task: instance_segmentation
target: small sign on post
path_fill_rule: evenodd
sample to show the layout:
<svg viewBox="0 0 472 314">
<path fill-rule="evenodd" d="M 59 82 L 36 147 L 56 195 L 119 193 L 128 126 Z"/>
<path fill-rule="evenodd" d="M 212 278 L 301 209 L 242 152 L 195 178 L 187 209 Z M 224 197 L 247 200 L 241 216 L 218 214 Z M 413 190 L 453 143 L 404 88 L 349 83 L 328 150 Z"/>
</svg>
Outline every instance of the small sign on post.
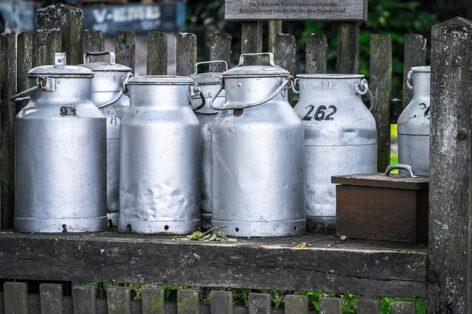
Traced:
<svg viewBox="0 0 472 314">
<path fill-rule="evenodd" d="M 318 20 L 341 21 L 367 21 L 368 9 L 367 0 L 225 0 L 225 20 L 232 20 L 244 21 L 257 20 Z"/>
</svg>

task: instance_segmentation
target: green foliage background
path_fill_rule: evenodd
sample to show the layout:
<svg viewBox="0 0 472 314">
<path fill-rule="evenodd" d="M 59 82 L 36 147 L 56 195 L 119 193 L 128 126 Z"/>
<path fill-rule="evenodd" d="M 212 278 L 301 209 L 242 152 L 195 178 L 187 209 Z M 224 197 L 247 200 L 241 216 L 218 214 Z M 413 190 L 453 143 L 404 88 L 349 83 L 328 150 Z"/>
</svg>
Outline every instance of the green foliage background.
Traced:
<svg viewBox="0 0 472 314">
<path fill-rule="evenodd" d="M 360 73 L 369 75 L 369 42 L 371 33 L 387 33 L 391 35 L 393 46 L 393 97 L 400 97 L 402 79 L 404 34 L 411 33 L 421 34 L 429 38 L 432 26 L 438 22 L 441 17 L 435 11 L 441 1 L 397 0 L 369 0 L 369 20 L 361 25 L 360 42 Z M 212 0 L 210 1 L 191 1 L 187 2 L 188 19 L 187 23 L 189 31 L 197 34 L 199 39 L 199 60 L 207 59 L 209 46 L 208 35 L 215 31 L 224 31 L 233 35 L 233 62 L 235 62 L 240 52 L 240 23 L 224 22 L 224 0 Z M 308 22 L 284 22 L 283 31 L 296 36 L 298 49 L 297 56 L 298 73 L 302 73 L 304 69 L 304 49 L 307 36 L 311 33 L 320 33 L 325 34 L 328 40 L 328 52 L 327 56 L 328 72 L 335 72 L 336 58 L 336 42 L 337 36 L 336 23 L 330 22 Z M 267 38 L 265 38 L 264 47 L 267 47 Z M 265 30 L 264 34 L 267 34 L 267 24 Z"/>
</svg>

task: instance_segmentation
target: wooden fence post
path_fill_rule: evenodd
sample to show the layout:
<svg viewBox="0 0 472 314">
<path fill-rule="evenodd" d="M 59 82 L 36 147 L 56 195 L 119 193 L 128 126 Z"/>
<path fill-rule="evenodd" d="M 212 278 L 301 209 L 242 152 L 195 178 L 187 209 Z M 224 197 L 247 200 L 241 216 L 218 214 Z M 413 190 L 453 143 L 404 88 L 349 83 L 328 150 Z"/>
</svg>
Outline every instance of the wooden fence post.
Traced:
<svg viewBox="0 0 472 314">
<path fill-rule="evenodd" d="M 248 298 L 249 314 L 270 314 L 272 310 L 271 307 L 271 302 L 270 295 L 265 293 L 250 293 Z"/>
<path fill-rule="evenodd" d="M 73 65 L 81 64 L 83 59 L 82 48 L 83 16 L 82 10 L 63 4 L 47 6 L 46 8 L 38 9 L 37 14 L 37 19 L 38 29 L 61 29 L 62 33 L 62 48 L 66 54 L 68 64 Z"/>
<path fill-rule="evenodd" d="M 28 293 L 27 284 L 22 282 L 7 282 L 3 284 L 4 304 L 4 314 L 28 314 Z"/>
<path fill-rule="evenodd" d="M 20 91 L 26 90 L 29 86 L 28 86 L 27 72 L 32 69 L 33 65 L 33 50 L 34 36 L 33 32 L 23 32 L 18 35 L 17 42 L 17 90 Z M 27 102 L 18 102 L 16 106 L 16 112 L 19 112 Z"/>
<path fill-rule="evenodd" d="M 430 186 L 429 241 L 428 308 L 428 313 L 472 313 L 472 179 L 471 175 L 472 133 L 472 90 L 470 86 L 472 79 L 472 21 L 461 18 L 455 18 L 433 27 L 432 34 L 431 93 Z"/>
<path fill-rule="evenodd" d="M 41 313 L 59 314 L 63 314 L 63 293 L 61 284 L 50 284 L 44 283 L 40 285 L 40 303 Z"/>
<path fill-rule="evenodd" d="M 82 50 L 84 54 L 88 52 L 101 52 L 105 50 L 105 37 L 103 32 L 99 30 L 92 30 L 86 29 L 88 30 L 84 30 L 83 37 L 83 48 Z"/>
<path fill-rule="evenodd" d="M 378 139 L 378 171 L 383 172 L 390 163 L 390 104 L 392 76 L 392 44 L 390 35 L 386 35 L 372 34 L 370 45 L 370 87 L 375 100 L 375 109 L 373 113 L 377 123 Z"/>
<path fill-rule="evenodd" d="M 199 291 L 195 290 L 188 290 L 184 289 L 182 290 L 178 290 L 177 295 L 177 314 L 200 314 L 200 308 Z"/>
<path fill-rule="evenodd" d="M 197 61 L 197 39 L 196 35 L 189 33 L 179 33 L 177 36 L 177 61 L 176 59 L 177 65 L 177 75 L 183 76 L 187 76 L 193 74 L 194 66 Z"/>
<path fill-rule="evenodd" d="M 109 288 L 106 290 L 107 294 L 107 304 L 108 314 L 131 314 L 130 291 L 128 287 L 115 287 L 113 288 Z"/>
<path fill-rule="evenodd" d="M 96 314 L 96 291 L 95 287 L 89 286 L 76 286 L 72 288 L 73 308 L 74 314 Z"/>
<path fill-rule="evenodd" d="M 62 48 L 62 32 L 58 29 L 38 29 L 34 34 L 33 64 L 34 67 L 45 65 L 49 65 L 54 63 L 54 52 L 61 52 Z M 69 63 L 68 59 L 67 61 L 68 65 Z"/>
<path fill-rule="evenodd" d="M 358 22 L 338 22 L 337 45 L 337 69 L 338 73 L 345 74 L 358 74 L 359 52 L 359 26 L 360 26 Z"/>
<path fill-rule="evenodd" d="M 141 290 L 142 300 L 142 314 L 165 314 L 165 291 L 162 289 L 154 287 L 149 288 L 144 288 Z"/>
<path fill-rule="evenodd" d="M 268 29 L 268 51 L 270 52 L 274 52 L 274 43 L 276 35 L 282 33 L 282 21 L 280 20 L 272 20 L 274 21 L 269 21 Z"/>
<path fill-rule="evenodd" d="M 231 314 L 234 313 L 233 298 L 233 293 L 230 291 L 211 291 L 210 294 L 210 312 L 213 313 Z"/>
<path fill-rule="evenodd" d="M 315 34 L 313 33 L 308 36 L 306 43 L 306 52 L 305 69 L 305 73 L 310 74 L 316 74 L 320 73 L 322 74 L 327 72 L 326 59 L 327 44 L 327 40 L 325 36 L 320 34 Z"/>
<path fill-rule="evenodd" d="M 242 22 L 241 41 L 241 54 L 246 53 L 255 53 L 262 52 L 262 44 L 263 40 L 262 33 L 262 22 L 256 21 L 249 22 Z M 258 64 L 258 58 L 251 58 L 245 61 L 247 65 L 254 64 Z"/>
<path fill-rule="evenodd" d="M 13 228 L 14 208 L 14 187 L 15 183 L 14 176 L 14 121 L 16 114 L 16 103 L 10 99 L 17 93 L 17 50 L 16 35 L 14 32 L 9 34 L 2 34 L 0 41 L 0 80 L 1 84 L 0 93 L 1 97 L 0 116 L 0 166 L 1 198 L 0 202 L 1 208 L 1 229 L 9 229 Z"/>
<path fill-rule="evenodd" d="M 274 40 L 274 50 L 273 48 L 275 63 L 279 66 L 290 72 L 290 74 L 295 75 L 296 71 L 296 45 L 295 36 L 288 34 L 277 34 Z"/>
<path fill-rule="evenodd" d="M 404 54 L 403 77 L 403 88 L 402 107 L 405 108 L 411 100 L 412 92 L 407 85 L 407 77 L 408 73 L 412 67 L 417 66 L 421 66 L 426 64 L 427 40 L 424 36 L 417 34 L 405 34 Z"/>
<path fill-rule="evenodd" d="M 168 50 L 167 46 L 168 42 L 166 33 L 157 31 L 153 31 L 148 33 L 147 38 L 147 75 L 167 75 L 168 57 Z"/>
<path fill-rule="evenodd" d="M 136 48 L 135 35 L 133 32 L 126 31 L 122 31 L 115 34 L 115 47 L 116 63 L 124 65 L 129 67 L 135 71 L 135 52 Z"/>
<path fill-rule="evenodd" d="M 231 43 L 232 37 L 230 34 L 218 32 L 215 32 L 210 35 L 210 60 L 221 60 L 226 61 L 230 66 L 231 62 Z M 210 65 L 210 71 L 215 72 L 222 72 L 225 70 L 224 65 L 220 64 Z"/>
</svg>

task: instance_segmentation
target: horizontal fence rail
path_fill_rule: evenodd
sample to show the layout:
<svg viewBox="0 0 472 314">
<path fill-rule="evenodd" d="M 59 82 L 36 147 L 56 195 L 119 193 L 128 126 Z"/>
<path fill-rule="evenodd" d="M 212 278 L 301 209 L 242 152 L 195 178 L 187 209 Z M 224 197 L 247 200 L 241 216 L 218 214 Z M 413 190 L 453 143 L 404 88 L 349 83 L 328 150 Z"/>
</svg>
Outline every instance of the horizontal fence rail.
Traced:
<svg viewBox="0 0 472 314">
<path fill-rule="evenodd" d="M 302 314 L 315 313 L 314 308 L 310 306 L 308 297 L 301 295 L 285 295 L 282 308 L 273 308 L 270 294 L 262 293 L 249 293 L 246 305 L 235 305 L 232 291 L 216 290 L 210 291 L 208 299 L 202 303 L 200 290 L 177 289 L 176 301 L 166 300 L 165 290 L 157 287 L 148 287 L 140 289 L 140 300 L 132 300 L 130 288 L 124 287 L 115 287 L 106 289 L 106 298 L 97 298 L 95 286 L 73 286 L 71 296 L 63 296 L 63 285 L 44 283 L 39 285 L 39 294 L 28 294 L 28 287 L 26 283 L 18 282 L 5 282 L 3 288 L 3 293 L 0 293 L 0 306 L 5 309 L 5 313 L 25 314 L 30 313 L 65 314 L 96 314 L 100 313 L 117 314 L 169 314 L 173 313 L 192 314 L 231 314 L 235 313 L 262 314 L 280 313 L 291 314 Z M 343 298 L 322 296 L 319 301 L 319 314 L 343 314 Z M 380 313 L 380 301 L 372 298 L 360 298 L 355 306 L 359 314 L 375 314 Z M 391 304 L 391 314 L 416 314 L 416 304 L 411 301 L 396 301 Z"/>
</svg>

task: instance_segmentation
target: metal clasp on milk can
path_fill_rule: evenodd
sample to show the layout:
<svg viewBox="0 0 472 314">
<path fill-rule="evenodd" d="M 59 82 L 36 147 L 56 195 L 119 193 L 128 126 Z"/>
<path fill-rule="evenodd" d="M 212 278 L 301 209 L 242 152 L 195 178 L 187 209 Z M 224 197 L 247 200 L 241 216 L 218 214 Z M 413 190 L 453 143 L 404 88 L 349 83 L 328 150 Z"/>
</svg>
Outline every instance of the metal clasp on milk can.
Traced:
<svg viewBox="0 0 472 314">
<path fill-rule="evenodd" d="M 304 233 L 306 226 L 303 187 L 304 183 L 303 160 L 303 128 L 301 122 L 287 101 L 287 89 L 291 87 L 292 80 L 289 72 L 275 65 L 272 53 L 242 54 L 238 66 L 223 73 L 221 89 L 226 89 L 226 103 L 216 105 L 217 93 L 209 106 L 220 111 L 211 126 L 212 180 L 211 202 L 212 206 L 212 227 L 222 227 L 227 235 L 242 237 L 266 237 L 294 235 Z M 250 56 L 269 57 L 269 65 L 244 65 L 245 58 Z"/>
<path fill-rule="evenodd" d="M 82 67 L 66 66 L 65 53 L 56 53 L 55 58 L 55 65 L 40 66 L 28 71 L 28 77 L 33 87 L 15 96 L 16 100 L 28 94 L 29 102 L 17 115 L 15 121 L 15 213 L 14 224 L 15 230 L 23 232 L 88 232 L 103 231 L 106 227 L 106 215 L 105 211 L 106 199 L 106 119 L 92 101 L 91 90 L 93 71 Z"/>
</svg>

